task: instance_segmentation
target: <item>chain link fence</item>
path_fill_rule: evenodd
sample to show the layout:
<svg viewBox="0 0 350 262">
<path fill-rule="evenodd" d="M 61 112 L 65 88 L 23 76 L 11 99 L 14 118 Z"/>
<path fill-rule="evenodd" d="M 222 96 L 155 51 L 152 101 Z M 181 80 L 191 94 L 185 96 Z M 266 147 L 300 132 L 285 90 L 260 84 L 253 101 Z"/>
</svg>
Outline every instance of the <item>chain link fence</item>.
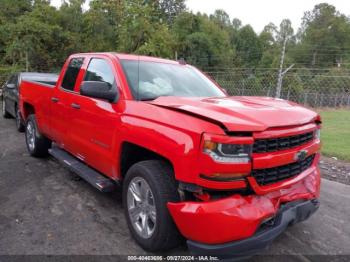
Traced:
<svg viewBox="0 0 350 262">
<path fill-rule="evenodd" d="M 294 70 L 285 74 L 283 78 L 281 98 L 299 103 L 311 107 L 350 107 L 350 71 L 344 71 L 334 73 L 329 70 L 323 69 L 320 71 L 304 70 Z M 233 68 L 222 70 L 203 70 L 222 86 L 230 95 L 237 96 L 264 96 L 275 97 L 278 74 L 278 69 L 252 69 Z M 4 72 L 0 72 L 0 86 L 1 88 L 10 75 L 10 71 Z"/>
<path fill-rule="evenodd" d="M 299 103 L 311 107 L 350 107 L 350 74 L 344 73 L 336 75 L 323 72 L 323 74 L 310 72 L 310 70 L 304 72 L 300 71 L 294 72 L 289 72 L 284 75 L 282 85 L 281 98 Z M 219 83 L 222 87 L 226 89 L 229 94 L 235 96 L 265 96 L 274 97 L 276 94 L 276 89 L 278 77 L 278 70 L 270 70 L 238 69 L 229 69 L 231 70 L 220 71 L 206 70 L 206 73 Z"/>
</svg>

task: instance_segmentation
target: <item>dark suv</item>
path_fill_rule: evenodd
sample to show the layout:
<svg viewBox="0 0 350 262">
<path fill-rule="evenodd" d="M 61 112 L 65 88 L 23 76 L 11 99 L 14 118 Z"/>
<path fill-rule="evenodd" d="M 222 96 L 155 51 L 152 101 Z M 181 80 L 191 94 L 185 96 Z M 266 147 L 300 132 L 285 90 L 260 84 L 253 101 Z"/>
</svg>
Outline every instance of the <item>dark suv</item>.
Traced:
<svg viewBox="0 0 350 262">
<path fill-rule="evenodd" d="M 58 78 L 58 75 L 54 74 L 30 73 L 22 72 L 16 73 L 11 75 L 6 83 L 3 85 L 2 89 L 2 114 L 4 118 L 8 118 L 13 117 L 16 119 L 16 126 L 19 132 L 24 132 L 24 124 L 20 112 L 18 105 L 18 101 L 20 89 L 20 84 L 22 80 L 30 81 L 34 79 L 43 83 L 51 84 L 56 82 Z"/>
</svg>

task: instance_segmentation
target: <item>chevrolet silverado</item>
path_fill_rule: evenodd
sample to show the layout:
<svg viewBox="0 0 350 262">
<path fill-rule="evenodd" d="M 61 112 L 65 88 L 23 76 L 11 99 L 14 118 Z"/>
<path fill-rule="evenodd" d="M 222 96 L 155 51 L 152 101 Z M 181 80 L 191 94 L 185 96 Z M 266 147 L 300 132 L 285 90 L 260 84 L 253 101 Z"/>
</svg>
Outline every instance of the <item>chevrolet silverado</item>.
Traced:
<svg viewBox="0 0 350 262">
<path fill-rule="evenodd" d="M 319 160 L 321 119 L 317 113 L 291 102 L 280 99 L 265 97 L 231 97 L 217 84 L 198 69 L 185 63 L 157 58 L 113 53 L 86 53 L 72 55 L 67 60 L 55 85 L 27 80 L 21 82 L 20 103 L 21 118 L 25 121 L 25 134 L 28 151 L 32 156 L 41 157 L 50 154 L 102 192 L 108 192 L 121 186 L 126 219 L 130 232 L 139 245 L 149 251 L 167 250 L 177 246 L 184 237 L 192 254 L 215 255 L 221 257 L 246 256 L 258 253 L 267 246 L 290 225 L 305 220 L 318 209 L 320 188 Z"/>
</svg>

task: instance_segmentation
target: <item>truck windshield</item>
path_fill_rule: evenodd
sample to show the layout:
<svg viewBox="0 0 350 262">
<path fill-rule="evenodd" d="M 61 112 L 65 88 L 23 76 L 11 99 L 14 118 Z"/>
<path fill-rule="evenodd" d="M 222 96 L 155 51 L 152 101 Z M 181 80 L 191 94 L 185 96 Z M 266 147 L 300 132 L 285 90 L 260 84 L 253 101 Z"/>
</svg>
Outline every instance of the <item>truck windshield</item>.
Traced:
<svg viewBox="0 0 350 262">
<path fill-rule="evenodd" d="M 195 97 L 221 97 L 225 96 L 224 92 L 198 70 L 188 65 L 172 64 L 145 61 L 125 60 L 120 60 L 125 73 L 134 98 L 138 100 L 153 100 L 161 96 Z"/>
</svg>

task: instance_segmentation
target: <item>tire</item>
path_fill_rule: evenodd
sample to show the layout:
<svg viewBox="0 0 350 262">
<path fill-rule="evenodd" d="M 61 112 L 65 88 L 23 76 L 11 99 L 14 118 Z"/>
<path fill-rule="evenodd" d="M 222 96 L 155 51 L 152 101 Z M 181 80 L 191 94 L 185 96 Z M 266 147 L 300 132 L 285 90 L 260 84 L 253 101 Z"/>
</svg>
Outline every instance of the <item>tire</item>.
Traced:
<svg viewBox="0 0 350 262">
<path fill-rule="evenodd" d="M 51 142 L 49 139 L 42 135 L 38 129 L 35 117 L 33 114 L 28 116 L 28 118 L 26 122 L 25 131 L 25 135 L 27 148 L 30 155 L 36 157 L 44 157 L 48 155 L 48 150 L 51 146 Z"/>
<path fill-rule="evenodd" d="M 12 116 L 7 112 L 6 107 L 6 102 L 4 98 L 2 101 L 2 114 L 3 118 L 9 118 Z"/>
<path fill-rule="evenodd" d="M 167 205 L 168 202 L 178 202 L 179 200 L 176 183 L 172 169 L 167 163 L 157 160 L 148 160 L 134 164 L 128 171 L 123 183 L 123 205 L 126 218 L 130 232 L 138 244 L 144 249 L 151 252 L 168 250 L 174 248 L 180 244 L 181 238 L 180 234 L 177 229 L 168 210 Z M 148 186 L 151 193 L 146 194 L 140 192 L 147 192 L 147 190 L 140 190 L 143 186 L 147 189 L 145 181 Z M 144 200 L 139 201 L 135 201 L 135 194 Z M 147 224 L 147 230 L 142 230 L 142 224 Z M 141 215 L 145 214 L 150 211 L 146 217 Z M 141 204 L 146 202 L 144 208 Z M 146 223 L 142 223 L 144 217 Z M 132 217 L 137 218 L 133 220 Z"/>
<path fill-rule="evenodd" d="M 23 123 L 23 120 L 21 116 L 20 111 L 16 105 L 15 109 L 16 115 L 15 119 L 16 121 L 16 128 L 18 132 L 23 132 L 25 131 L 25 127 Z"/>
</svg>

